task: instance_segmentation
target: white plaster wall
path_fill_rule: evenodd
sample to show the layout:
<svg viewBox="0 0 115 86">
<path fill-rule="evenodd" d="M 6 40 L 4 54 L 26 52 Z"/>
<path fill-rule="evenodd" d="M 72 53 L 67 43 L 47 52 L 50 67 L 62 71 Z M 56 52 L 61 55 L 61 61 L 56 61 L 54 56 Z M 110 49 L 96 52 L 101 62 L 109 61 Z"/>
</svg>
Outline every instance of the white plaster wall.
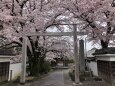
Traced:
<svg viewBox="0 0 115 86">
<path fill-rule="evenodd" d="M 10 79 L 10 70 L 12 70 L 12 80 L 15 80 L 20 76 L 21 72 L 21 65 L 22 67 L 21 63 L 17 63 L 13 64 L 10 64 L 9 75 L 9 81 Z"/>
<path fill-rule="evenodd" d="M 96 76 L 98 76 L 97 63 L 98 62 L 91 62 L 89 63 L 88 64 L 88 65 L 91 70 L 92 72 L 93 70 L 93 75 Z"/>
</svg>

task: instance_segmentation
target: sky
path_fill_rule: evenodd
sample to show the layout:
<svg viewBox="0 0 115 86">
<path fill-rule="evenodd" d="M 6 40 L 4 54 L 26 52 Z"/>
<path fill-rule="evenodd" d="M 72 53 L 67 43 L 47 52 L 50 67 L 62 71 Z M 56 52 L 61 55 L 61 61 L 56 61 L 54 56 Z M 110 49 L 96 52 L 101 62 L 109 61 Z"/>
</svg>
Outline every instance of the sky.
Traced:
<svg viewBox="0 0 115 86">
<path fill-rule="evenodd" d="M 101 47 L 98 45 L 92 45 L 92 42 L 86 42 L 86 50 L 88 51 L 92 49 L 92 48 L 96 48 L 99 49 Z"/>
</svg>

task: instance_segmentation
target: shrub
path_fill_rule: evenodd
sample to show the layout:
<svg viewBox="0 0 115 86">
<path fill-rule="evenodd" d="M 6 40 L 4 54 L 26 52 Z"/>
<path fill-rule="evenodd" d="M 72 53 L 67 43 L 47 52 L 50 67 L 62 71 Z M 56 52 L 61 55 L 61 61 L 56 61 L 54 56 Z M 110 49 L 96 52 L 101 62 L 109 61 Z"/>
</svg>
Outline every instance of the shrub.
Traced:
<svg viewBox="0 0 115 86">
<path fill-rule="evenodd" d="M 68 58 L 67 63 L 74 63 L 74 60 L 72 59 L 69 60 Z"/>
<path fill-rule="evenodd" d="M 69 75 L 72 81 L 75 81 L 75 76 L 74 71 L 69 71 Z"/>
<path fill-rule="evenodd" d="M 72 81 L 75 81 L 75 71 L 73 70 L 74 71 L 69 71 L 69 75 Z M 84 73 L 80 73 L 80 81 L 84 81 L 85 79 L 85 74 Z"/>
<path fill-rule="evenodd" d="M 46 61 L 45 60 L 42 66 L 42 72 L 45 73 L 49 72 L 51 68 L 50 66 L 50 62 Z"/>
<path fill-rule="evenodd" d="M 57 66 L 57 62 L 55 61 L 51 61 L 51 65 L 52 67 Z"/>
</svg>

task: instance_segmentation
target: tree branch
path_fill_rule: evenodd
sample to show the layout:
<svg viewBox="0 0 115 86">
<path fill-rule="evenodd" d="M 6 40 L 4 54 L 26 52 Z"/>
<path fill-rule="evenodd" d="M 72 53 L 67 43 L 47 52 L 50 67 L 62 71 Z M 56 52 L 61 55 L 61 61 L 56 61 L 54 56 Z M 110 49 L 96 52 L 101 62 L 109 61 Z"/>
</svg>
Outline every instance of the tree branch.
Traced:
<svg viewBox="0 0 115 86">
<path fill-rule="evenodd" d="M 14 41 L 13 42 L 0 46 L 0 48 L 1 48 L 14 44 L 16 44 L 20 47 L 22 47 L 22 44 L 18 42 Z"/>
</svg>

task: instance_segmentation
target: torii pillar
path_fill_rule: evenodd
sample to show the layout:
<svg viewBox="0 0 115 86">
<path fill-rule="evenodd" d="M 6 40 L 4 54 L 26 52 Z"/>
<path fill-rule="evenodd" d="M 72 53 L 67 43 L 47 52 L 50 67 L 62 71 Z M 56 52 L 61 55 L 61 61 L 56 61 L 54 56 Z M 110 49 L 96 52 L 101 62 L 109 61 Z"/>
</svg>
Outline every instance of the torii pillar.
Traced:
<svg viewBox="0 0 115 86">
<path fill-rule="evenodd" d="M 20 79 L 20 83 L 22 84 L 26 84 L 25 83 L 26 78 L 25 80 L 26 77 L 26 64 L 27 52 L 27 37 L 24 36 L 23 38 L 22 49 L 22 71 Z"/>
<path fill-rule="evenodd" d="M 78 47 L 77 40 L 78 42 L 77 35 L 78 35 L 77 32 L 77 25 L 73 25 L 73 31 L 74 45 L 74 50 L 75 64 L 75 85 L 80 84 L 79 75 L 79 60 L 78 51 Z"/>
</svg>

